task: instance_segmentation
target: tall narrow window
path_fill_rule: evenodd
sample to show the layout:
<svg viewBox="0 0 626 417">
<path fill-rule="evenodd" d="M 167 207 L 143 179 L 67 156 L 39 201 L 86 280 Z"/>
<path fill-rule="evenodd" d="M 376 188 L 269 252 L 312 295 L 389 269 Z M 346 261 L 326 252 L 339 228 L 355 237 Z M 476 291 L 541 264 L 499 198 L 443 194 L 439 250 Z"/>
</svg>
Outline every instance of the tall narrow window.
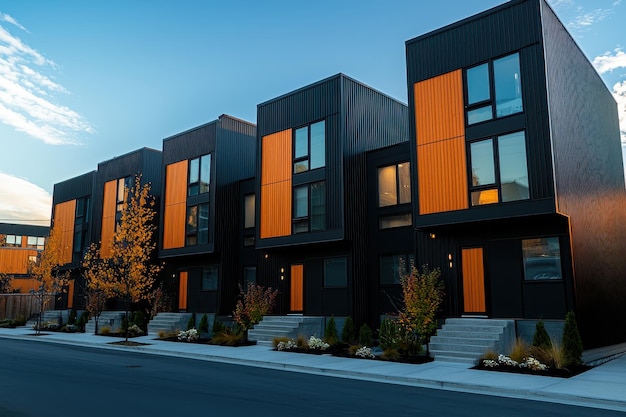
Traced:
<svg viewBox="0 0 626 417">
<path fill-rule="evenodd" d="M 186 238 L 186 246 L 200 245 L 204 245 L 208 244 L 209 236 L 209 205 L 205 203 L 205 204 L 187 207 Z"/>
<path fill-rule="evenodd" d="M 217 290 L 219 274 L 218 273 L 218 266 L 214 265 L 212 266 L 202 267 L 201 290 Z"/>
<path fill-rule="evenodd" d="M 294 138 L 293 170 L 294 174 L 323 167 L 325 166 L 325 122 L 321 121 L 310 125 L 295 129 Z"/>
<path fill-rule="evenodd" d="M 466 69 L 467 124 L 470 125 L 518 113 L 523 111 L 519 54 L 515 53 L 471 68 Z"/>
<path fill-rule="evenodd" d="M 326 197 L 325 180 L 296 187 L 293 190 L 293 233 L 300 233 L 312 231 L 326 230 Z"/>
<path fill-rule="evenodd" d="M 378 206 L 383 207 L 401 204 L 410 203 L 411 199 L 410 172 L 410 166 L 409 162 L 404 162 L 399 164 L 378 168 L 378 191 L 379 199 Z"/>
<path fill-rule="evenodd" d="M 125 177 L 117 180 L 116 203 L 116 208 L 117 212 L 121 212 L 123 209 L 126 202 L 128 198 L 128 193 L 130 189 L 131 185 L 131 177 Z"/>
<path fill-rule="evenodd" d="M 529 199 L 529 188 L 525 138 L 524 132 L 517 132 L 508 135 L 500 136 L 498 140 L 499 163 L 502 200 L 503 202 Z"/>
<path fill-rule="evenodd" d="M 294 188 L 294 233 L 308 232 L 309 228 L 309 201 L 308 197 L 309 185 Z"/>
<path fill-rule="evenodd" d="M 313 231 L 326 229 L 326 205 L 325 182 L 323 181 L 311 184 L 311 230 Z"/>
<path fill-rule="evenodd" d="M 244 267 L 244 283 L 247 287 L 247 284 L 252 283 L 256 283 L 256 267 L 254 266 L 247 266 L 249 267 Z"/>
<path fill-rule="evenodd" d="M 210 178 L 211 155 L 207 154 L 189 161 L 189 168 L 188 195 L 192 196 L 209 192 Z"/>
<path fill-rule="evenodd" d="M 244 228 L 251 228 L 255 226 L 255 194 L 251 194 L 244 197 Z"/>
</svg>

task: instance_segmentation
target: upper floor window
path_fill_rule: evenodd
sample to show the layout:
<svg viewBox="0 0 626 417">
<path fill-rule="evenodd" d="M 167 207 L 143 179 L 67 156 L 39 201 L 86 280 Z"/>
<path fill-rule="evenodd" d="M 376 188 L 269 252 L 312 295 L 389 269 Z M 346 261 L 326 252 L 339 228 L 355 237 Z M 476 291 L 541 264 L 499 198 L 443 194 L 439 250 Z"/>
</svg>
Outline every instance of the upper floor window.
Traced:
<svg viewBox="0 0 626 417">
<path fill-rule="evenodd" d="M 470 125 L 522 112 L 523 108 L 520 71 L 519 54 L 515 53 L 468 69 L 466 71 L 467 115 L 467 124 Z"/>
<path fill-rule="evenodd" d="M 31 236 L 27 236 L 27 247 L 30 248 L 35 248 L 39 250 L 43 250 L 44 249 L 45 239 L 44 237 Z"/>
<path fill-rule="evenodd" d="M 326 209 L 325 180 L 317 182 L 294 187 L 293 192 L 293 233 L 299 233 L 311 231 L 326 230 Z"/>
<path fill-rule="evenodd" d="M 208 235 L 209 223 L 208 219 L 209 215 L 209 207 L 208 203 L 187 207 L 186 239 L 186 245 L 190 246 L 208 244 L 208 240 L 209 234 Z"/>
<path fill-rule="evenodd" d="M 397 164 L 378 168 L 378 206 L 383 207 L 407 203 L 411 202 L 410 167 L 409 161 Z"/>
<path fill-rule="evenodd" d="M 128 195 L 131 185 L 131 176 L 117 179 L 116 203 L 116 211 L 121 213 L 127 200 Z"/>
<path fill-rule="evenodd" d="M 90 198 L 88 197 L 84 197 L 76 200 L 75 219 L 75 224 L 77 225 L 89 222 Z"/>
<path fill-rule="evenodd" d="M 529 188 L 527 164 L 525 133 L 521 131 L 493 138 L 484 139 L 470 143 L 469 148 L 471 171 L 471 178 L 470 189 L 472 206 L 529 199 Z"/>
<path fill-rule="evenodd" d="M 321 121 L 299 128 L 295 130 L 294 139 L 294 153 L 293 158 L 294 164 L 293 172 L 296 173 L 304 172 L 325 166 L 325 121 Z"/>
<path fill-rule="evenodd" d="M 190 196 L 206 193 L 209 191 L 210 177 L 211 154 L 207 154 L 189 161 L 188 194 Z"/>
<path fill-rule="evenodd" d="M 244 228 L 253 228 L 255 225 L 255 194 L 249 194 L 244 197 Z"/>
<path fill-rule="evenodd" d="M 2 246 L 15 247 L 21 247 L 22 245 L 22 236 L 13 235 L 7 234 L 4 240 L 4 245 Z"/>
</svg>

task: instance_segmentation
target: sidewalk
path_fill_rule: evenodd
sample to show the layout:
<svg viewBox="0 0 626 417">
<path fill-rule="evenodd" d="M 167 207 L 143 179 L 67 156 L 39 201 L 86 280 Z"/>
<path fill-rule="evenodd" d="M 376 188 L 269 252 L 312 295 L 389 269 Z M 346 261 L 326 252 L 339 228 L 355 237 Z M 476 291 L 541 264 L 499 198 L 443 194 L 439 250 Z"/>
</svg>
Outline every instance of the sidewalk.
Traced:
<svg viewBox="0 0 626 417">
<path fill-rule="evenodd" d="M 82 333 L 58 333 L 50 332 L 43 336 L 34 337 L 32 328 L 23 327 L 15 329 L 0 329 L 0 337 L 48 343 L 58 343 L 155 354 L 306 373 L 387 383 L 524 399 L 544 401 L 622 411 L 626 411 L 626 354 L 626 343 L 604 349 L 585 352 L 586 356 L 595 359 L 605 356 L 613 359 L 586 372 L 568 379 L 468 369 L 468 365 L 439 362 L 416 365 L 336 357 L 329 355 L 310 355 L 275 351 L 263 346 L 229 347 L 171 342 L 156 340 L 151 336 L 133 338 L 133 341 L 151 344 L 146 346 L 128 347 L 107 344 L 118 339 Z"/>
</svg>

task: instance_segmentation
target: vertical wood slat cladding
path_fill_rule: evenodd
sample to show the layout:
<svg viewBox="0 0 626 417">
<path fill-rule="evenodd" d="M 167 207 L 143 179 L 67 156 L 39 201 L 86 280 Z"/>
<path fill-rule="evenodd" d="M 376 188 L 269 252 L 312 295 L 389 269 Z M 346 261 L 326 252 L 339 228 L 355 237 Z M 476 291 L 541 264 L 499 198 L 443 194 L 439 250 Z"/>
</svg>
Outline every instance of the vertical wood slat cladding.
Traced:
<svg viewBox="0 0 626 417">
<path fill-rule="evenodd" d="M 293 264 L 290 268 L 290 311 L 295 312 L 303 311 L 303 264 Z"/>
<path fill-rule="evenodd" d="M 57 204 L 54 211 L 54 222 L 53 226 L 58 238 L 60 242 L 61 254 L 60 264 L 67 264 L 72 262 L 73 241 L 74 235 L 74 225 L 76 206 L 76 199 Z"/>
<path fill-rule="evenodd" d="M 419 215 L 464 209 L 468 209 L 468 199 L 464 125 L 463 83 L 461 69 L 414 84 L 414 90 L 417 157 L 419 204 Z"/>
<path fill-rule="evenodd" d="M 184 160 L 173 164 L 167 165 L 166 170 L 166 183 L 164 213 L 164 218 L 163 225 L 164 229 L 163 234 L 163 249 L 179 248 L 184 247 L 185 241 L 185 227 L 186 207 L 187 183 L 188 161 Z"/>
<path fill-rule="evenodd" d="M 101 242 L 101 257 L 106 258 L 110 256 L 110 244 L 112 241 L 115 230 L 116 217 L 117 189 L 117 180 L 112 180 L 105 183 L 104 188 L 103 208 L 102 215 Z"/>
<path fill-rule="evenodd" d="M 463 283 L 464 311 L 467 313 L 486 313 L 484 275 L 483 248 L 470 248 L 468 249 L 462 249 L 462 269 Z"/>
<path fill-rule="evenodd" d="M 292 200 L 291 196 L 292 174 L 292 129 L 288 129 L 262 137 L 261 175 L 260 234 L 261 239 L 282 236 L 287 236 L 291 234 L 291 210 Z"/>
<path fill-rule="evenodd" d="M 187 304 L 188 282 L 188 271 L 184 271 L 179 273 L 179 309 L 183 310 L 187 308 Z"/>
<path fill-rule="evenodd" d="M 0 270 L 5 273 L 10 274 L 28 274 L 28 266 L 29 256 L 36 256 L 38 252 L 34 249 L 8 248 L 0 248 Z"/>
</svg>

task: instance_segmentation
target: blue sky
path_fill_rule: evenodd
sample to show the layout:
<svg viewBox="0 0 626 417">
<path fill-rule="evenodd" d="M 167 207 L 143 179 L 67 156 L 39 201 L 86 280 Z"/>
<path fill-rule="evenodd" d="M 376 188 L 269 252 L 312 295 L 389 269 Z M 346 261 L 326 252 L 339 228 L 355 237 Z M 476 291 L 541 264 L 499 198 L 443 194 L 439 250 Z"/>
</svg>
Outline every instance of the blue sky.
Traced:
<svg viewBox="0 0 626 417">
<path fill-rule="evenodd" d="M 97 163 L 145 146 L 160 149 L 164 138 L 213 120 L 224 113 L 256 123 L 256 105 L 341 71 L 399 100 L 407 102 L 404 41 L 502 3 L 496 0 L 382 1 L 361 0 L 300 2 L 278 0 L 217 2 L 197 0 L 164 1 L 116 0 L 0 0 L 0 222 L 49 223 L 53 184 L 96 169 Z M 620 103 L 622 140 L 626 142 L 626 34 L 626 2 L 619 0 L 550 0 L 555 11 Z"/>
</svg>

